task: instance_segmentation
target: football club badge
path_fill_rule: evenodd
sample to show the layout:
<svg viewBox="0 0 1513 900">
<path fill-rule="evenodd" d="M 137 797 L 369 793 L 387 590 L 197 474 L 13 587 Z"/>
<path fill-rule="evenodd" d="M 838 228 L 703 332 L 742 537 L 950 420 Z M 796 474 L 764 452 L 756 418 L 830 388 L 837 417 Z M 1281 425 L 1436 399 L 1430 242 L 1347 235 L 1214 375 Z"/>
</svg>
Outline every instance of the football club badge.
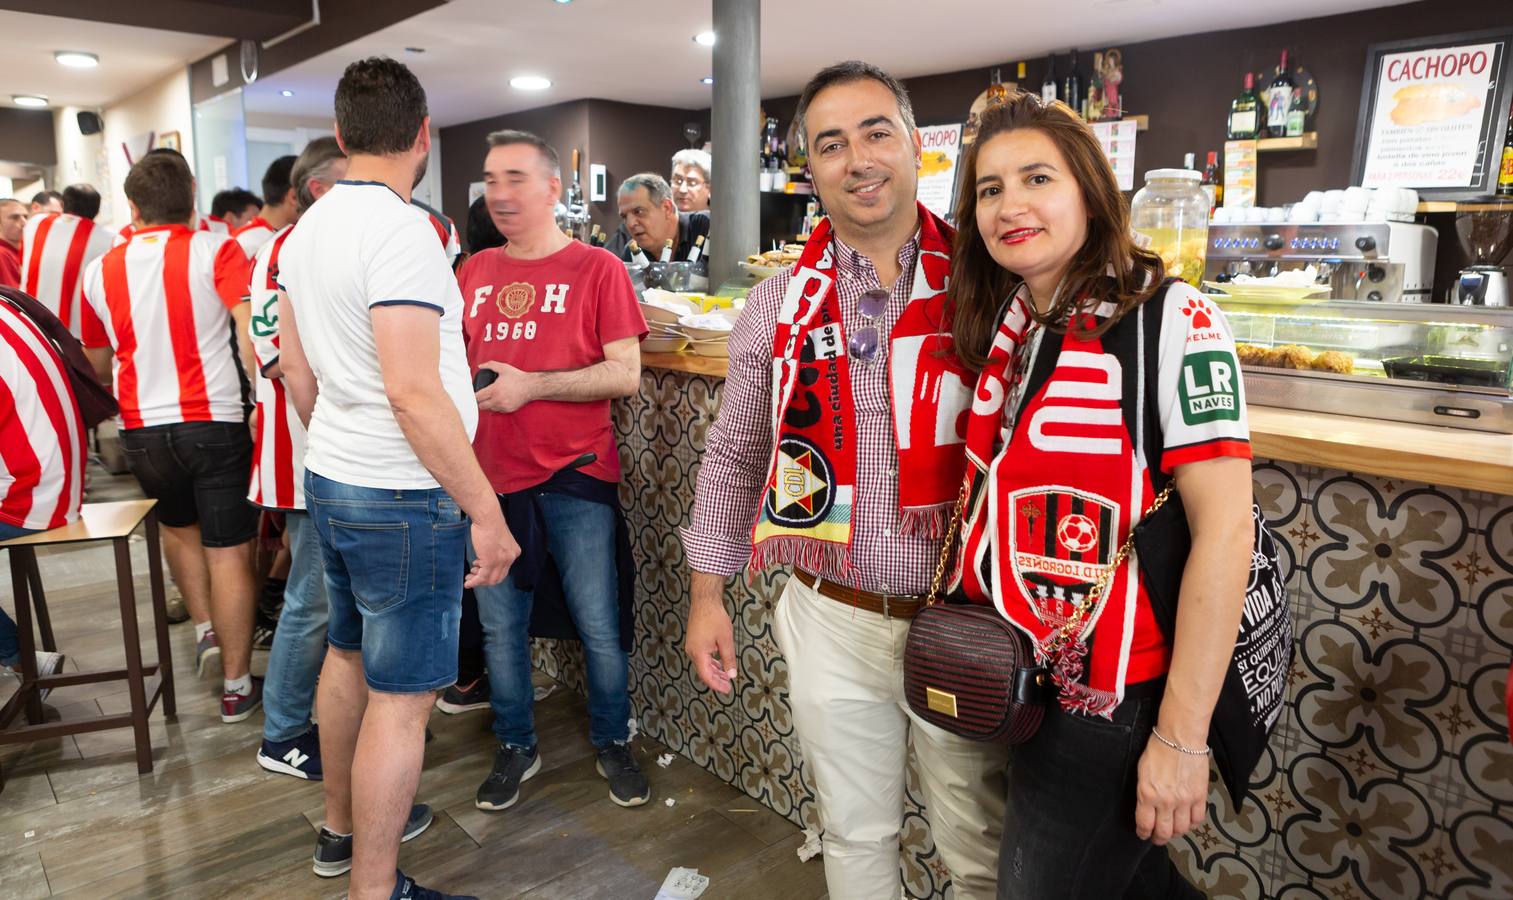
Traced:
<svg viewBox="0 0 1513 900">
<path fill-rule="evenodd" d="M 1116 545 L 1119 505 L 1094 493 L 1063 487 L 1043 487 L 1014 491 L 1007 497 L 1013 577 L 1039 619 L 1052 628 L 1062 625 L 1093 589 L 1098 577 L 1110 566 Z M 1092 623 L 1106 597 L 1097 597 L 1087 622 Z"/>
<path fill-rule="evenodd" d="M 834 505 L 834 473 L 829 461 L 810 441 L 791 435 L 782 439 L 778 449 L 775 485 L 766 498 L 767 516 L 777 525 L 788 528 L 807 528 L 825 520 Z"/>
</svg>

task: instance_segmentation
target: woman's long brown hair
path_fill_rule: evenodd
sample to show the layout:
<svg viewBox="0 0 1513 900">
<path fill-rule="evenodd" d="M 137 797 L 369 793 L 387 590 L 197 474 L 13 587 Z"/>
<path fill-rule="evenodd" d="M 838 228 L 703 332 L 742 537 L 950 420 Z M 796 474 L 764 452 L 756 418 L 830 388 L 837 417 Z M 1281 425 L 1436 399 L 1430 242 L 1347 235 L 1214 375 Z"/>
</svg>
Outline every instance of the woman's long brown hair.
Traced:
<svg viewBox="0 0 1513 900">
<path fill-rule="evenodd" d="M 978 158 L 983 147 L 995 136 L 1021 129 L 1037 129 L 1055 143 L 1066 160 L 1081 191 L 1089 219 L 1087 239 L 1073 257 L 1061 289 L 1047 313 L 1034 315 L 1046 328 L 1068 328 L 1079 338 L 1099 337 L 1128 312 L 1155 294 L 1166 273 L 1160 256 L 1137 245 L 1131 234 L 1129 208 L 1118 188 L 1115 175 L 1096 137 L 1082 120 L 1061 102 L 1044 103 L 1038 94 L 1017 92 L 983 114 L 976 139 L 964 156 L 960 194 L 955 213 L 957 227 L 948 296 L 956 355 L 966 367 L 981 371 L 999 324 L 1000 305 L 1018 288 L 1023 279 L 1000 266 L 990 255 L 976 222 Z M 1115 313 L 1088 330 L 1083 316 L 1106 300 L 1115 305 Z"/>
</svg>

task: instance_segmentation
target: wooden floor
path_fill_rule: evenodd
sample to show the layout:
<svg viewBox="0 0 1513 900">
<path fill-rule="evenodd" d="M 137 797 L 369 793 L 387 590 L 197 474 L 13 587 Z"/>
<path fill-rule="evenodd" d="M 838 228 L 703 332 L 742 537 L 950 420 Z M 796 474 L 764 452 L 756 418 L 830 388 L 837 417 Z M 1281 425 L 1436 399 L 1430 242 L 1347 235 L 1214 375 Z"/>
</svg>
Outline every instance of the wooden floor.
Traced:
<svg viewBox="0 0 1513 900">
<path fill-rule="evenodd" d="M 154 772 L 137 775 L 129 728 L 0 749 L 6 784 L 0 795 L 0 898 L 221 897 L 339 897 L 347 879 L 320 880 L 311 872 L 310 859 L 322 813 L 320 785 L 266 773 L 255 764 L 263 716 L 230 726 L 218 721 L 219 666 L 198 680 L 193 673 L 193 629 L 188 623 L 171 627 L 180 712 L 172 722 L 153 714 Z M 707 898 L 818 898 L 826 896 L 821 861 L 799 863 L 795 851 L 803 839 L 794 825 L 679 756 L 665 770 L 654 763 L 663 747 L 643 738 L 634 747 L 652 782 L 653 800 L 640 809 L 625 810 L 610 802 L 605 782 L 596 772 L 583 701 L 562 689 L 537 704 L 536 717 L 544 768 L 526 784 L 516 808 L 488 814 L 473 807 L 474 792 L 489 770 L 494 744 L 486 711 L 454 716 L 435 714 L 418 798 L 438 810 L 434 825 L 401 850 L 401 868 L 428 887 L 492 898 L 606 898 L 650 900 L 671 866 L 694 867 L 712 879 Z M 67 671 L 122 665 L 110 551 L 102 546 L 49 554 L 40 560 L 60 649 L 68 655 Z M 128 702 L 123 683 L 58 688 L 47 702 L 64 715 L 122 711 Z M 146 574 L 142 541 L 134 540 L 141 620 L 146 628 Z M 117 482 L 92 486 L 91 500 L 121 499 L 131 488 Z M 12 613 L 8 561 L 0 561 L 0 589 Z M 10 679 L 0 679 L 0 703 L 11 692 Z M 254 655 L 254 672 L 262 674 L 267 654 Z"/>
</svg>

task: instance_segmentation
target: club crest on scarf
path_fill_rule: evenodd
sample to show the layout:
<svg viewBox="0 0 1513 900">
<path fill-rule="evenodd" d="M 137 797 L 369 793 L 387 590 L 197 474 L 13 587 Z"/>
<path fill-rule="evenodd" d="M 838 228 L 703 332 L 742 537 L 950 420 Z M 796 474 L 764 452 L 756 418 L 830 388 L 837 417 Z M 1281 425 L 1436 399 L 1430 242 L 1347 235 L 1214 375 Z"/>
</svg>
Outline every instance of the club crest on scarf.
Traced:
<svg viewBox="0 0 1513 900">
<path fill-rule="evenodd" d="M 1042 488 L 1013 491 L 1005 500 L 1011 517 L 1009 546 L 1013 548 L 1011 570 L 1019 591 L 1027 598 L 1036 617 L 1047 626 L 1057 629 L 1067 621 L 1077 605 L 1086 599 L 1113 558 L 1118 505 L 1096 494 L 1071 488 Z M 1101 605 L 1105 597 L 1094 598 L 1095 606 Z"/>
<path fill-rule="evenodd" d="M 809 239 L 782 298 L 773 345 L 772 427 L 774 450 L 753 535 L 752 573 L 776 564 L 793 564 L 834 578 L 849 574 L 858 447 L 847 340 L 835 279 L 836 253 L 830 221 L 822 220 Z M 941 535 L 965 466 L 962 455 L 971 390 L 966 371 L 953 354 L 945 298 L 953 230 L 920 205 L 919 251 L 913 271 L 909 299 L 887 339 L 887 356 L 868 364 L 886 365 L 898 454 L 899 534 Z"/>
</svg>

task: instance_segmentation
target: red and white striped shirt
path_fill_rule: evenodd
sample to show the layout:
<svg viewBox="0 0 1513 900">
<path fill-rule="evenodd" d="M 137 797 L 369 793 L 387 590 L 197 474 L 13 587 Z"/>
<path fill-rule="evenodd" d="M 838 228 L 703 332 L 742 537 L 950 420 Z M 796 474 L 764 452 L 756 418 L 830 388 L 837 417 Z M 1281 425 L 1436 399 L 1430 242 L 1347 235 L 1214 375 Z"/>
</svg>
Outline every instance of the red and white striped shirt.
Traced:
<svg viewBox="0 0 1513 900">
<path fill-rule="evenodd" d="M 253 260 L 260 249 L 275 236 L 275 230 L 261 215 L 256 217 L 232 233 L 232 237 L 239 243 L 248 259 Z"/>
<path fill-rule="evenodd" d="M 0 299 L 0 522 L 28 530 L 49 530 L 75 521 L 82 501 L 86 446 L 82 421 L 62 357 L 31 319 L 9 303 Z"/>
<path fill-rule="evenodd" d="M 112 237 L 108 231 L 91 220 L 67 213 L 34 216 L 26 222 L 22 246 L 21 289 L 39 301 L 58 317 L 76 337 L 82 335 L 82 321 L 93 314 L 82 298 L 82 276 L 88 265 L 108 251 L 112 245 Z"/>
<path fill-rule="evenodd" d="M 114 347 L 114 383 L 124 429 L 197 421 L 241 422 L 243 418 L 240 382 L 228 311 L 245 299 L 250 273 L 248 261 L 237 243 L 226 235 L 192 231 L 181 224 L 139 229 L 127 244 L 114 248 L 89 268 L 85 279 L 84 296 L 100 319 L 98 327 L 87 329 L 82 339 L 88 348 Z"/>
<path fill-rule="evenodd" d="M 269 378 L 263 373 L 279 359 L 279 320 L 277 300 L 278 255 L 294 226 L 285 226 L 258 250 L 252 268 L 250 293 L 252 305 L 249 327 L 257 368 L 255 383 L 257 413 L 254 457 L 248 498 L 253 504 L 274 509 L 305 510 L 303 489 L 306 431 L 297 414 L 282 378 Z"/>
<path fill-rule="evenodd" d="M 201 232 L 207 232 L 230 235 L 232 231 L 226 222 L 213 216 L 201 216 L 196 214 L 196 221 L 195 230 Z M 138 230 L 133 224 L 129 223 L 119 230 L 112 246 L 119 246 L 127 242 Z"/>
</svg>

